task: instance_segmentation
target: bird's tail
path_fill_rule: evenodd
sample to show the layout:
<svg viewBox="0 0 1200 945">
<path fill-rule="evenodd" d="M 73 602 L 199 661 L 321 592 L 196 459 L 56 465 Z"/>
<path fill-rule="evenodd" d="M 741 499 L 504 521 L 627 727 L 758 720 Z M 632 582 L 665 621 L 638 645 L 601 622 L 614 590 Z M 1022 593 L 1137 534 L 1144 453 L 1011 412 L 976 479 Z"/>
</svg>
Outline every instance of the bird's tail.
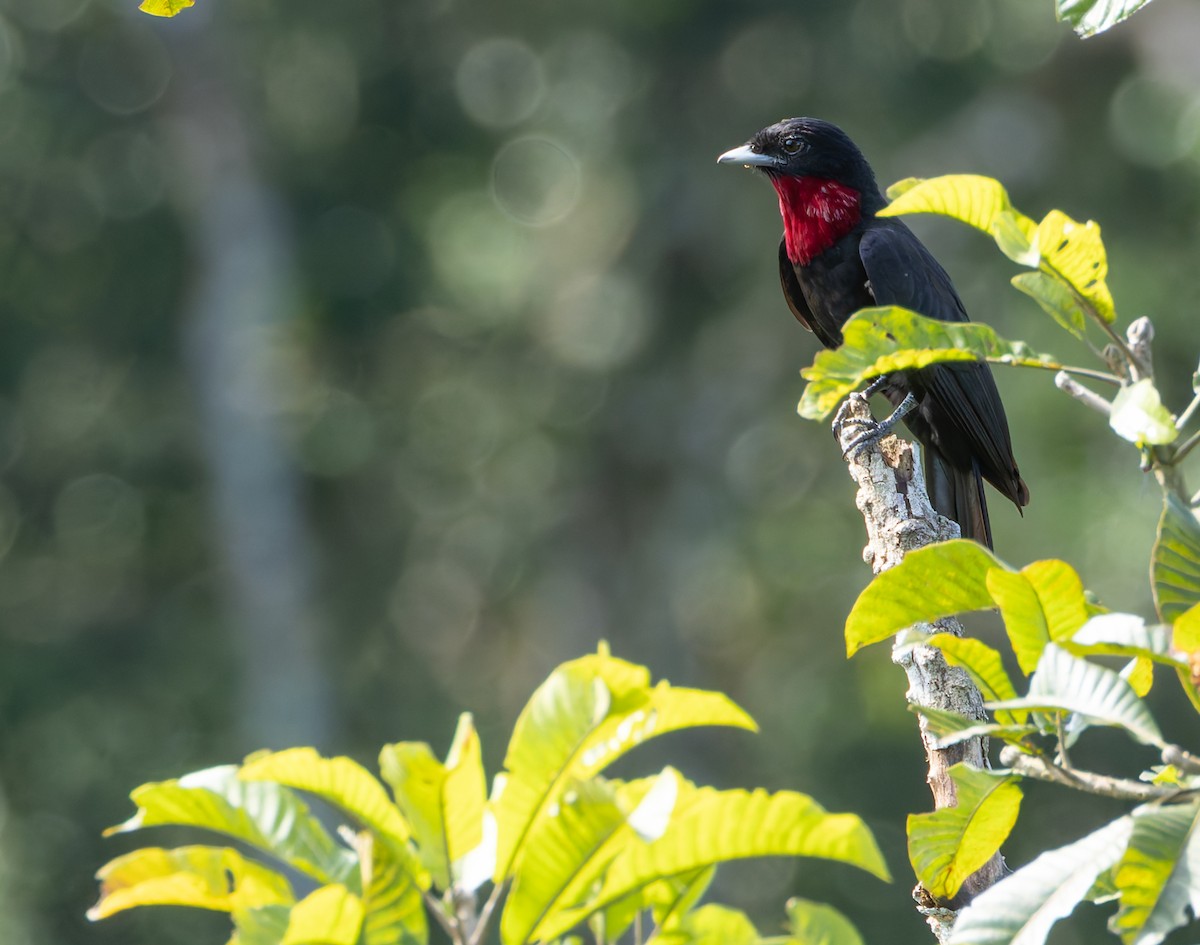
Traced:
<svg viewBox="0 0 1200 945">
<path fill-rule="evenodd" d="M 962 537 L 974 540 L 992 549 L 992 537 L 982 477 L 976 462 L 971 469 L 961 469 L 951 466 L 947 460 L 935 450 L 927 448 L 925 467 L 927 485 L 932 505 L 938 513 L 958 523 Z"/>
</svg>

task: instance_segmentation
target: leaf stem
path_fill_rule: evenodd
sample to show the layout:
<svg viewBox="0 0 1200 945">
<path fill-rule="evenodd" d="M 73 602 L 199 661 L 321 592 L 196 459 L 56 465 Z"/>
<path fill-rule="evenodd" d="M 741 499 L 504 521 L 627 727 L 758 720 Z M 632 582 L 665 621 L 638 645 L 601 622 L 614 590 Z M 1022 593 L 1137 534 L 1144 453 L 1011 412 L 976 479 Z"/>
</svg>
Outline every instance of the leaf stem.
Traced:
<svg viewBox="0 0 1200 945">
<path fill-rule="evenodd" d="M 422 896 L 429 910 L 447 934 L 456 945 L 467 945 L 462 936 L 460 927 L 456 917 L 448 916 L 443 907 L 443 902 L 435 896 L 427 889 L 422 890 Z"/>
<path fill-rule="evenodd" d="M 487 929 L 490 918 L 508 882 L 507 879 L 494 885 L 490 894 L 479 914 L 477 924 L 466 945 L 480 945 Z"/>
</svg>

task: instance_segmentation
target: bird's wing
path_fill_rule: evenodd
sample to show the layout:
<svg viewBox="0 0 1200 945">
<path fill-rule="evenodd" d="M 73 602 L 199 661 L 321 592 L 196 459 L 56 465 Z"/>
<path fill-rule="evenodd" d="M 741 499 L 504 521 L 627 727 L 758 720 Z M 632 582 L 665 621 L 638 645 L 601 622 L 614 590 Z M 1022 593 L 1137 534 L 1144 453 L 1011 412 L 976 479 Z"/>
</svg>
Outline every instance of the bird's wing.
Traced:
<svg viewBox="0 0 1200 945">
<path fill-rule="evenodd" d="M 981 362 L 942 363 L 913 373 L 914 386 L 921 386 L 934 402 L 929 406 L 964 437 L 971 456 L 978 462 L 982 475 L 1020 506 L 1029 500 L 1016 468 L 1007 421 L 996 385 L 988 366 Z M 889 221 L 888 225 L 869 227 L 862 237 L 859 250 L 873 296 L 878 304 L 903 306 L 926 316 L 948 321 L 968 321 L 967 313 L 947 273 L 914 234 L 902 223 Z"/>
<path fill-rule="evenodd" d="M 813 331 L 813 314 L 803 293 L 795 272 L 793 264 L 788 257 L 786 249 L 786 241 L 781 239 L 779 247 L 779 270 L 782 289 L 786 301 L 795 318 L 809 331 Z"/>
</svg>

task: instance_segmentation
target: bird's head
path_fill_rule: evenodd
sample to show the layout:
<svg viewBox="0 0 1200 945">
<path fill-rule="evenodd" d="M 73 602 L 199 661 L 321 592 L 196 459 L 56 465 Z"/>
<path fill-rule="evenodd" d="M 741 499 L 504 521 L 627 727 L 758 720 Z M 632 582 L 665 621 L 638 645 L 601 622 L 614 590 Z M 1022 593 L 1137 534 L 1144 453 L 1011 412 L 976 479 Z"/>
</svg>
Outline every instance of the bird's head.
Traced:
<svg viewBox="0 0 1200 945">
<path fill-rule="evenodd" d="M 748 166 L 763 171 L 770 177 L 808 178 L 831 181 L 857 192 L 865 204 L 882 203 L 872 169 L 856 145 L 838 126 L 819 119 L 803 117 L 783 120 L 760 130 L 744 145 L 719 155 L 718 163 Z"/>
</svg>

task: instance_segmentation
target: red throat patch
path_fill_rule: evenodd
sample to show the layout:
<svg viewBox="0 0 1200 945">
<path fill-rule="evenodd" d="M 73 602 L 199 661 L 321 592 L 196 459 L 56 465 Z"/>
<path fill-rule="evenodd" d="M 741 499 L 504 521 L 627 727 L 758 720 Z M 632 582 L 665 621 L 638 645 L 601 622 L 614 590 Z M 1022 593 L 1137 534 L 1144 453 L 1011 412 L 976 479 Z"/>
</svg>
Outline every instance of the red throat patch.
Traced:
<svg viewBox="0 0 1200 945">
<path fill-rule="evenodd" d="M 779 206 L 784 225 L 785 244 L 788 257 L 793 264 L 806 265 L 853 229 L 861 219 L 860 192 L 829 179 L 771 175 L 771 181 L 779 196 Z"/>
</svg>

